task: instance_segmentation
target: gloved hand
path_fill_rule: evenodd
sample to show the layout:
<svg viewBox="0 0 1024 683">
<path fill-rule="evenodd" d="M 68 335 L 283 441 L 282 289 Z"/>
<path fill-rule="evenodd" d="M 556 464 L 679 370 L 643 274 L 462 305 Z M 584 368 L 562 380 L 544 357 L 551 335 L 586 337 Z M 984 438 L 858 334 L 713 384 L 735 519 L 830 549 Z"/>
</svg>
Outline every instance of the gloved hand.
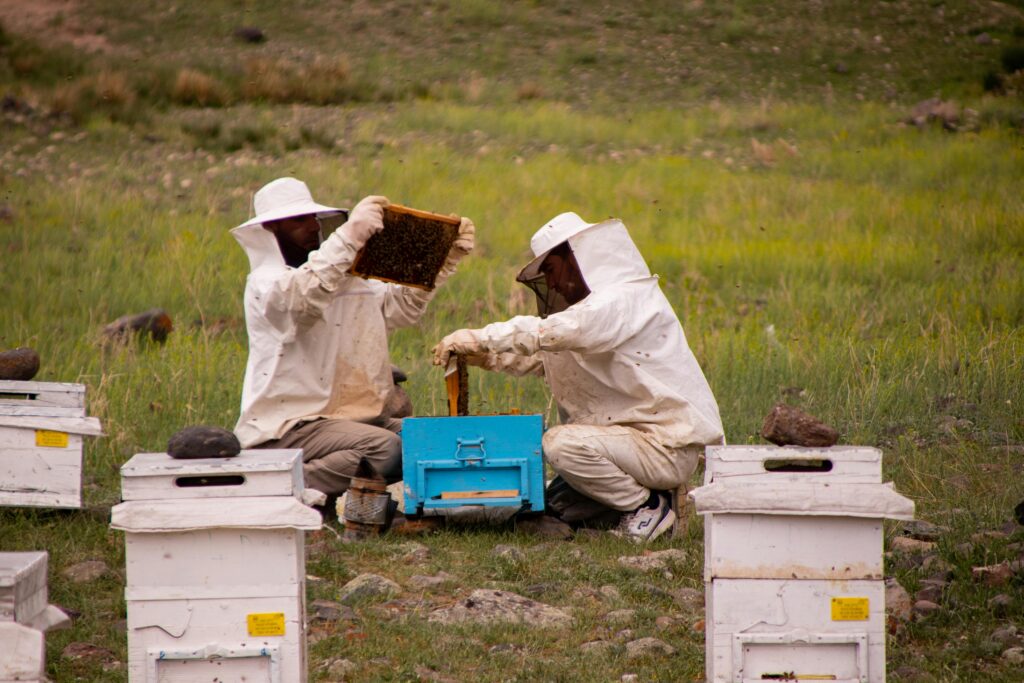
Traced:
<svg viewBox="0 0 1024 683">
<path fill-rule="evenodd" d="M 467 329 L 459 329 L 443 338 L 432 350 L 434 365 L 446 366 L 451 354 L 462 354 L 470 357 L 475 356 L 485 355 L 487 351 L 479 330 Z"/>
<path fill-rule="evenodd" d="M 360 250 L 369 238 L 383 228 L 383 208 L 389 203 L 386 197 L 370 195 L 364 198 L 352 209 L 345 224 L 340 227 L 339 231 L 356 251 Z"/>
<path fill-rule="evenodd" d="M 446 259 L 446 264 L 453 266 L 472 251 L 475 245 L 475 227 L 472 221 L 468 218 L 462 217 L 460 222 L 458 234 L 450 249 Z"/>
</svg>

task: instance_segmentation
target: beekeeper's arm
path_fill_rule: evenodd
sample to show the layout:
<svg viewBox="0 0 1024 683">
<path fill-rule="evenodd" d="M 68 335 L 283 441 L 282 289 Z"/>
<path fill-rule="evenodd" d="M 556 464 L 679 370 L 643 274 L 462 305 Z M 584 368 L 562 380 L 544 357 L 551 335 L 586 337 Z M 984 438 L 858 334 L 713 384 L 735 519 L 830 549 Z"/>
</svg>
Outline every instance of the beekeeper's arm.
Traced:
<svg viewBox="0 0 1024 683">
<path fill-rule="evenodd" d="M 469 356 L 510 353 L 529 357 L 540 351 L 573 351 L 581 353 L 599 353 L 615 349 L 642 329 L 649 322 L 642 306 L 638 306 L 626 296 L 602 296 L 595 293 L 564 311 L 553 314 L 544 319 L 534 316 L 517 316 L 507 321 L 493 323 L 479 329 L 463 329 L 446 336 L 434 349 L 434 364 L 445 365 L 451 353 L 460 353 Z"/>
<path fill-rule="evenodd" d="M 307 262 L 298 268 L 286 269 L 269 281 L 255 293 L 254 300 L 272 326 L 281 332 L 287 342 L 300 328 L 307 327 L 323 317 L 324 312 L 334 297 L 339 294 L 353 277 L 348 271 L 357 253 L 371 236 L 383 228 L 383 208 L 389 201 L 383 196 L 368 196 L 361 200 L 352 210 L 347 221 L 324 241 L 317 250 L 310 252 Z"/>
<path fill-rule="evenodd" d="M 435 290 L 427 290 L 392 284 L 388 286 L 383 302 L 383 312 L 388 332 L 398 328 L 416 324 L 425 311 L 437 289 L 447 281 L 456 270 L 460 261 L 473 250 L 475 242 L 475 226 L 469 218 L 463 217 L 460 222 L 458 233 L 435 280 Z"/>
</svg>

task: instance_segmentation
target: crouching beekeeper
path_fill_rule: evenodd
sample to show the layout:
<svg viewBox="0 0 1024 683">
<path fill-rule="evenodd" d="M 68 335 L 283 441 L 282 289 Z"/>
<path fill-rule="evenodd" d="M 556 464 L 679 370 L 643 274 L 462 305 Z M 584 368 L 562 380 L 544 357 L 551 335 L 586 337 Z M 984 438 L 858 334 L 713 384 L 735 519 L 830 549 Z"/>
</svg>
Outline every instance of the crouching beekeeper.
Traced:
<svg viewBox="0 0 1024 683">
<path fill-rule="evenodd" d="M 434 292 L 356 277 L 347 272 L 366 241 L 383 227 L 384 196 L 367 196 L 352 209 L 346 222 L 324 240 L 320 221 L 345 212 L 314 202 L 306 183 L 287 177 L 272 181 L 254 194 L 254 217 L 231 231 L 249 257 L 251 270 L 245 286 L 244 305 L 250 350 L 243 385 L 240 416 L 234 431 L 243 448 L 303 448 L 305 486 L 335 497 L 346 490 L 360 460 L 363 456 L 389 483 L 401 479 L 401 421 L 386 414 L 383 406 L 394 385 L 386 337 L 391 330 L 415 324 L 424 312 Z M 463 217 L 455 241 L 436 280 L 438 286 L 454 273 L 458 263 L 474 246 L 474 225 Z"/>
<path fill-rule="evenodd" d="M 669 495 L 694 473 L 703 445 L 723 442 L 723 430 L 716 401 L 684 335 L 681 324 L 621 221 L 613 219 L 590 225 L 574 213 L 563 213 L 538 230 L 530 240 L 534 258 L 516 278 L 535 291 L 540 316 L 519 316 L 478 329 L 460 329 L 443 338 L 433 349 L 435 365 L 447 365 L 451 354 L 464 354 L 470 364 L 515 375 L 536 374 L 544 377 L 557 403 L 563 424 L 546 430 L 542 443 L 546 460 L 575 496 L 620 512 L 617 533 L 642 542 L 657 537 L 675 523 Z M 557 485 L 548 490 L 551 507 L 568 522 L 580 500 L 562 506 L 550 498 Z"/>
</svg>

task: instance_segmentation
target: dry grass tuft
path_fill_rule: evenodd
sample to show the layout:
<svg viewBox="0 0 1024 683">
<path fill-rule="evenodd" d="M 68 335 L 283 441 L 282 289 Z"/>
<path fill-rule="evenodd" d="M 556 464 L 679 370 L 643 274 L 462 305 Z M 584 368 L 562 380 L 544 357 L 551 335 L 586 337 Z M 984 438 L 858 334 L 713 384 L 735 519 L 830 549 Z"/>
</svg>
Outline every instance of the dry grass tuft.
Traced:
<svg viewBox="0 0 1024 683">
<path fill-rule="evenodd" d="M 750 141 L 753 154 L 756 160 L 763 166 L 770 167 L 774 165 L 776 161 L 775 152 L 771 145 L 767 144 L 761 143 L 755 138 L 751 138 Z"/>
<path fill-rule="evenodd" d="M 83 120 L 95 112 L 104 112 L 115 117 L 127 115 L 132 110 L 138 99 L 135 88 L 124 72 L 104 70 L 94 75 L 88 75 L 57 87 L 53 96 L 53 107 L 55 111 L 69 114 L 77 120 Z"/>
<path fill-rule="evenodd" d="M 171 92 L 171 97 L 174 102 L 185 105 L 214 106 L 224 105 L 228 100 L 227 88 L 216 78 L 195 69 L 183 68 L 178 71 Z"/>
<path fill-rule="evenodd" d="M 351 69 L 347 59 L 341 56 L 321 56 L 308 63 L 299 63 L 284 59 L 255 58 L 245 64 L 245 73 L 242 91 L 244 97 L 249 100 L 262 100 L 276 103 L 305 102 L 316 104 L 329 104 L 342 102 L 350 99 L 351 81 Z"/>
<path fill-rule="evenodd" d="M 543 89 L 538 83 L 532 82 L 528 82 L 520 85 L 516 92 L 516 100 L 521 101 L 534 100 L 543 98 L 545 94 Z"/>
</svg>

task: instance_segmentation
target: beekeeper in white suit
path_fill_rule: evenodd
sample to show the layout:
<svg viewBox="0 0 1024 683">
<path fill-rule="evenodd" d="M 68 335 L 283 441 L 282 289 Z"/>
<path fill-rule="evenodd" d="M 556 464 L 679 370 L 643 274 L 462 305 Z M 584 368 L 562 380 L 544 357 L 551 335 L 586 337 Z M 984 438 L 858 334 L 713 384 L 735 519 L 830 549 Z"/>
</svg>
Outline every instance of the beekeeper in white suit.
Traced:
<svg viewBox="0 0 1024 683">
<path fill-rule="evenodd" d="M 305 486 L 336 496 L 345 491 L 360 459 L 365 456 L 378 473 L 390 482 L 401 479 L 401 422 L 381 412 L 393 385 L 387 338 L 389 331 L 418 322 L 434 292 L 361 278 L 347 273 L 359 250 L 383 225 L 384 196 L 367 196 L 353 208 L 344 224 L 323 240 L 320 221 L 344 211 L 314 202 L 307 185 L 298 179 L 285 177 L 270 182 L 254 195 L 255 216 L 231 231 L 249 257 L 251 270 L 246 283 L 244 302 L 250 352 L 243 385 L 240 417 L 234 430 L 243 448 L 303 448 Z M 453 274 L 459 261 L 474 248 L 474 225 L 464 217 L 455 241 L 436 280 L 438 286 Z"/>
<path fill-rule="evenodd" d="M 540 316 L 519 316 L 478 329 L 461 329 L 443 338 L 434 348 L 434 364 L 447 365 L 451 354 L 464 354 L 472 365 L 519 375 L 532 373 L 544 376 L 560 409 L 564 424 L 547 429 L 542 439 L 546 461 L 576 492 L 622 513 L 617 532 L 638 541 L 651 540 L 671 527 L 676 517 L 670 506 L 670 493 L 691 476 L 703 445 L 723 442 L 724 434 L 715 398 L 687 342 L 678 319 L 621 221 L 613 219 L 591 225 L 574 213 L 562 213 L 537 231 L 530 242 L 535 257 L 516 278 L 536 292 Z"/>
</svg>

